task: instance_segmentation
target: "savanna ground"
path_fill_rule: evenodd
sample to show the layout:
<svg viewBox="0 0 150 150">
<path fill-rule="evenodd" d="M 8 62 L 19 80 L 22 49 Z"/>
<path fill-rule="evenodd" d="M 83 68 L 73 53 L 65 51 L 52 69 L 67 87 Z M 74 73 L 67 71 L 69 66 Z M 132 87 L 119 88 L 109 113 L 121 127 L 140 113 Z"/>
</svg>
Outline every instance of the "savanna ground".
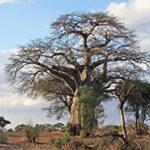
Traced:
<svg viewBox="0 0 150 150">
<path fill-rule="evenodd" d="M 102 128 L 100 128 L 94 131 L 92 137 L 87 138 L 83 138 L 80 136 L 70 136 L 68 135 L 64 132 L 42 132 L 37 140 L 36 144 L 29 143 L 26 137 L 25 133 L 13 132 L 6 132 L 7 136 L 7 140 L 6 144 L 0 144 L 0 150 L 150 150 L 150 137 L 149 135 L 137 136 L 134 132 L 134 131 L 129 128 L 128 127 L 129 142 L 130 140 L 129 146 L 130 144 L 129 148 L 125 148 L 123 145 L 122 139 L 118 136 L 116 135 L 121 131 L 119 127 L 120 126 L 115 126 L 109 125 L 111 126 L 106 126 Z"/>
</svg>

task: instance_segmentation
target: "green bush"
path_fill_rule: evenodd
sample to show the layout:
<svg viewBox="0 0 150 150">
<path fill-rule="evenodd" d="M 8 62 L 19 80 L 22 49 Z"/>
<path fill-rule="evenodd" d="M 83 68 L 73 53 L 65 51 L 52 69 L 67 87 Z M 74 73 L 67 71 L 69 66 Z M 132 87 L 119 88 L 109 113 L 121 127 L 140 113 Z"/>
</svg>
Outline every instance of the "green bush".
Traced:
<svg viewBox="0 0 150 150">
<path fill-rule="evenodd" d="M 68 142 L 70 142 L 71 138 L 68 134 L 65 134 L 63 138 L 61 139 L 56 140 L 54 143 L 55 147 L 60 148 L 61 148 L 61 146 Z"/>
<path fill-rule="evenodd" d="M 68 142 L 70 142 L 71 138 L 68 134 L 65 134 L 65 135 L 62 140 L 62 144 L 64 144 Z"/>
<path fill-rule="evenodd" d="M 15 128 L 15 131 L 18 132 L 25 132 L 26 128 L 28 125 L 23 124 L 19 124 L 21 125 L 17 125 Z"/>
<path fill-rule="evenodd" d="M 44 131 L 45 127 L 45 126 L 41 124 L 37 124 L 33 127 L 40 132 Z"/>
<path fill-rule="evenodd" d="M 61 139 L 59 139 L 54 142 L 54 146 L 58 148 L 61 148 L 62 144 L 62 143 Z"/>
<path fill-rule="evenodd" d="M 7 135 L 5 133 L 1 132 L 0 135 L 0 143 L 7 143 Z"/>
<path fill-rule="evenodd" d="M 40 132 L 39 128 L 35 127 L 37 126 L 34 127 L 30 125 L 28 125 L 25 130 L 26 136 L 29 142 L 36 143 L 37 138 L 38 138 L 41 131 Z"/>
<path fill-rule="evenodd" d="M 80 86 L 79 89 L 79 107 L 82 103 L 86 103 L 91 105 L 92 106 L 96 106 L 96 104 L 99 104 L 99 100 L 98 97 L 91 88 L 85 85 L 86 86 Z"/>
</svg>

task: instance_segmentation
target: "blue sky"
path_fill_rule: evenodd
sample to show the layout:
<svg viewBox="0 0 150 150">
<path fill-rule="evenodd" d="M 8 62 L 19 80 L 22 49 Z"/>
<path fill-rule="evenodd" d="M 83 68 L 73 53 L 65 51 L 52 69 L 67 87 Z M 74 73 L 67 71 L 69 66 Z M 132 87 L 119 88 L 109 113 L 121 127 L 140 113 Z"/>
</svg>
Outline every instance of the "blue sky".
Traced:
<svg viewBox="0 0 150 150">
<path fill-rule="evenodd" d="M 48 34 L 49 30 L 49 24 L 54 20 L 60 15 L 66 13 L 76 11 L 97 11 L 104 10 L 108 6 L 110 2 L 119 2 L 119 0 L 112 0 L 114 1 L 106 0 L 54 0 L 37 0 L 37 2 L 33 2 L 27 3 L 25 1 L 21 3 L 15 2 L 17 3 L 9 3 L 1 4 L 0 7 L 0 49 L 7 49 L 16 48 L 19 44 L 24 44 L 32 39 L 39 38 L 44 36 Z"/>
<path fill-rule="evenodd" d="M 79 11 L 107 11 L 112 14 L 118 17 L 125 23 L 128 28 L 135 29 L 138 36 L 139 41 L 142 51 L 149 51 L 150 47 L 149 45 L 150 33 L 150 9 L 149 0 L 90 0 L 0 0 L 0 73 L 1 71 L 0 78 L 0 115 L 11 121 L 13 123 L 9 127 L 13 127 L 17 124 L 21 123 L 25 123 L 29 120 L 31 120 L 35 123 L 48 123 L 49 121 L 52 123 L 56 122 L 55 118 L 49 119 L 46 117 L 46 113 L 42 111 L 42 108 L 49 104 L 45 102 L 40 100 L 33 100 L 29 98 L 24 95 L 20 96 L 15 93 L 10 87 L 3 70 L 4 66 L 7 62 L 10 55 L 15 52 L 18 46 L 25 44 L 36 38 L 42 38 L 49 34 L 50 23 L 62 14 L 70 12 Z M 115 103 L 110 103 L 105 106 L 106 112 L 108 117 L 106 123 L 118 123 L 119 119 L 118 113 L 116 108 L 117 104 Z M 114 105 L 114 107 L 111 106 Z"/>
</svg>

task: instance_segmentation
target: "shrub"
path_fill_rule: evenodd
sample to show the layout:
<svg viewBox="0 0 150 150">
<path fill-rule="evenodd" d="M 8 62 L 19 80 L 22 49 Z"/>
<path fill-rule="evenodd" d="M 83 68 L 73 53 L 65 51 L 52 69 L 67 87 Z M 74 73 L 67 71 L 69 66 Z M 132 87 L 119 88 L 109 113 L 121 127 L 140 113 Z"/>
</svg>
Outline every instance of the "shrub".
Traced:
<svg viewBox="0 0 150 150">
<path fill-rule="evenodd" d="M 131 141 L 127 144 L 129 145 L 123 144 L 118 144 L 118 145 L 117 149 L 120 150 L 143 150 L 142 145 L 140 145 L 132 141 Z"/>
<path fill-rule="evenodd" d="M 76 134 L 76 127 L 72 124 L 68 123 L 65 128 L 65 132 L 72 136 Z"/>
<path fill-rule="evenodd" d="M 139 135 L 148 135 L 149 133 L 148 134 L 149 126 L 146 124 L 144 124 L 140 123 L 139 126 L 140 127 L 139 130 Z"/>
<path fill-rule="evenodd" d="M 25 132 L 27 125 L 23 124 L 19 124 L 21 125 L 17 125 L 15 128 L 15 131 L 18 132 Z"/>
<path fill-rule="evenodd" d="M 13 129 L 9 129 L 6 131 L 10 132 L 13 132 Z"/>
<path fill-rule="evenodd" d="M 148 125 L 144 123 L 144 124 L 140 122 L 137 122 L 137 127 L 136 129 L 136 124 L 134 120 L 128 120 L 128 124 L 127 125 L 134 131 L 136 131 L 137 135 L 148 135 L 149 134 L 148 129 L 149 131 L 149 126 Z"/>
<path fill-rule="evenodd" d="M 38 130 L 40 132 L 44 131 L 45 127 L 45 126 L 41 124 L 37 124 L 33 127 L 37 129 L 35 130 Z"/>
<path fill-rule="evenodd" d="M 54 144 L 57 148 L 61 148 L 61 146 L 68 142 L 70 142 L 71 138 L 68 134 L 65 134 L 63 138 L 61 139 L 56 140 L 54 143 Z"/>
<path fill-rule="evenodd" d="M 62 144 L 61 139 L 59 139 L 54 142 L 54 146 L 58 148 L 61 148 Z"/>
<path fill-rule="evenodd" d="M 6 143 L 7 141 L 7 135 L 5 133 L 1 132 L 0 135 L 0 143 Z"/>
<path fill-rule="evenodd" d="M 29 142 L 36 143 L 37 138 L 38 138 L 41 131 L 39 130 L 40 129 L 35 127 L 37 126 L 34 127 L 30 125 L 28 125 L 25 130 L 26 136 Z"/>
<path fill-rule="evenodd" d="M 44 124 L 44 131 L 52 132 L 53 130 L 53 125 L 49 124 Z"/>
<path fill-rule="evenodd" d="M 70 142 L 71 138 L 68 134 L 65 134 L 62 140 L 62 144 L 66 144 L 64 143 Z"/>
<path fill-rule="evenodd" d="M 100 137 L 98 147 L 101 148 L 105 146 L 113 145 L 115 142 L 119 140 L 119 137 L 115 135 L 119 134 L 117 133 L 111 133 L 113 134 L 102 136 L 104 137 Z M 119 150 L 118 148 L 117 150 Z"/>
<path fill-rule="evenodd" d="M 86 130 L 81 129 L 80 133 L 80 137 L 83 138 L 87 137 L 87 133 Z"/>
<path fill-rule="evenodd" d="M 60 123 L 55 123 L 57 124 L 54 124 L 52 128 L 54 132 L 55 131 L 64 131 L 64 124 Z"/>
</svg>

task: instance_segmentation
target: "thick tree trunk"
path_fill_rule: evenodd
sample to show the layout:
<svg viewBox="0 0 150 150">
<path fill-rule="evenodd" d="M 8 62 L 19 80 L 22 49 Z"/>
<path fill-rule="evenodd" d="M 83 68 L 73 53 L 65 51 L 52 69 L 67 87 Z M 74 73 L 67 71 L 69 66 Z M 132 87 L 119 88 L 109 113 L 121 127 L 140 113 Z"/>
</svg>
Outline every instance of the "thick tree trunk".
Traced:
<svg viewBox="0 0 150 150">
<path fill-rule="evenodd" d="M 71 112 L 70 123 L 72 126 L 74 131 L 73 131 L 75 135 L 81 134 L 85 137 L 86 137 L 91 134 L 92 129 L 94 128 L 95 120 L 94 111 L 94 107 L 93 109 L 91 105 L 90 107 L 90 103 L 80 103 L 79 100 L 78 94 L 78 90 L 76 90 L 75 97 L 73 98 L 73 102 L 71 108 Z M 91 59 L 91 55 L 89 51 L 86 49 L 88 49 L 86 43 L 86 37 L 84 40 L 84 49 L 85 47 L 84 56 L 84 67 L 81 74 L 81 80 L 83 84 L 84 85 L 91 86 L 91 76 L 90 67 L 89 67 Z"/>
<path fill-rule="evenodd" d="M 92 130 L 96 125 L 95 123 L 94 108 L 92 108 L 90 104 L 86 103 L 83 103 L 79 105 L 79 100 L 78 96 L 77 96 L 73 98 L 73 102 L 71 108 L 70 122 L 68 123 L 71 125 L 71 129 L 70 134 L 73 135 L 80 135 L 80 134 L 84 137 L 85 137 L 89 136 L 92 132 Z"/>
<path fill-rule="evenodd" d="M 73 99 L 71 107 L 70 122 L 69 122 L 71 126 L 71 134 L 74 135 L 79 135 L 80 134 L 81 124 L 80 113 L 79 100 L 77 90 Z"/>
<path fill-rule="evenodd" d="M 128 139 L 126 127 L 125 120 L 124 112 L 122 103 L 121 105 L 120 103 L 119 110 L 121 122 L 121 125 L 123 137 L 124 142 L 127 144 L 128 144 Z"/>
</svg>

